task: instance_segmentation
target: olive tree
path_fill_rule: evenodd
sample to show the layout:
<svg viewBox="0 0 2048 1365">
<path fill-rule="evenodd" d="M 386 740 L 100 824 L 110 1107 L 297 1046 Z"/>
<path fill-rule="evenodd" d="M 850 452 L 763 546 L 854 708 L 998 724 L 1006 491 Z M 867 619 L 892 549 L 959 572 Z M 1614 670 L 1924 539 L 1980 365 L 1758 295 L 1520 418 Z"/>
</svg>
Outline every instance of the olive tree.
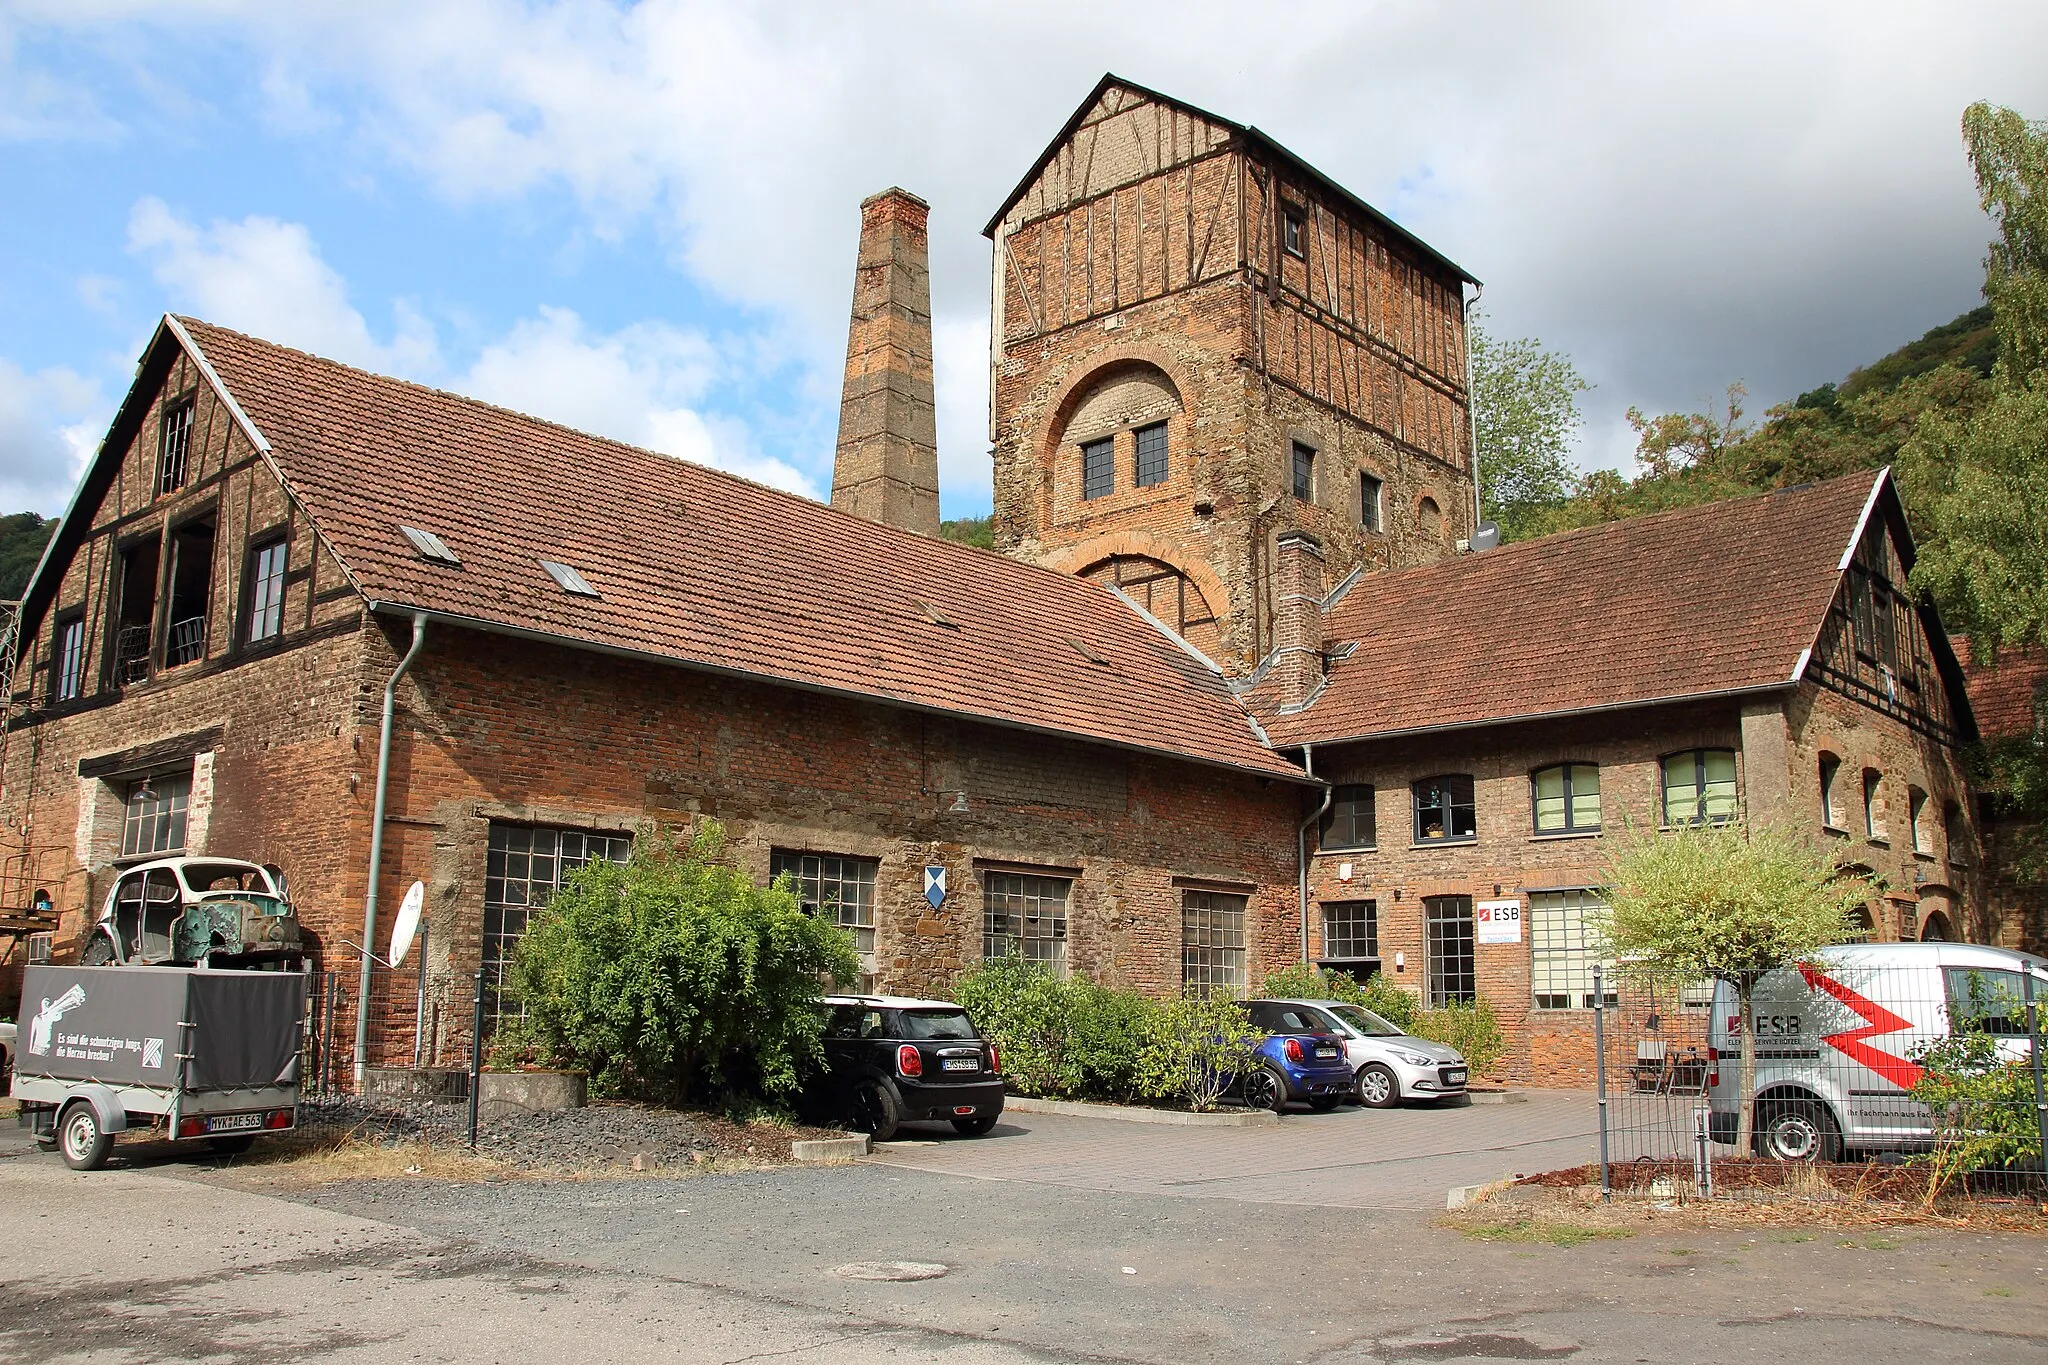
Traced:
<svg viewBox="0 0 2048 1365">
<path fill-rule="evenodd" d="M 1779 825 L 1729 823 L 1631 834 L 1611 861 L 1608 874 L 1608 908 L 1592 927 L 1610 955 L 1661 978 L 1689 982 L 1704 978 L 1727 982 L 1738 997 L 1741 1041 L 1738 1151 L 1748 1151 L 1753 1136 L 1756 1069 L 1753 997 L 1758 981 L 1770 972 L 1809 960 L 1821 947 L 1842 942 L 1850 931 L 1849 915 L 1878 893 L 1865 878 L 1843 873 L 1830 853 Z"/>
</svg>

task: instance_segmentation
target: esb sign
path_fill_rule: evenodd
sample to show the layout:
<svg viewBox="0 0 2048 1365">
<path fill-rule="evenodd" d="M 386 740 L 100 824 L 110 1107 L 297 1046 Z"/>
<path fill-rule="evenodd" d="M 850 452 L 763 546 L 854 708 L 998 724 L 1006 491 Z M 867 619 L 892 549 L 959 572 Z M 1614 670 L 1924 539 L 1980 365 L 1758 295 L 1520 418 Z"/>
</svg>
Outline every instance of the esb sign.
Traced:
<svg viewBox="0 0 2048 1365">
<path fill-rule="evenodd" d="M 1522 906 L 1518 899 L 1480 901 L 1476 906 L 1476 943 L 1481 944 L 1514 944 L 1522 941 Z"/>
</svg>

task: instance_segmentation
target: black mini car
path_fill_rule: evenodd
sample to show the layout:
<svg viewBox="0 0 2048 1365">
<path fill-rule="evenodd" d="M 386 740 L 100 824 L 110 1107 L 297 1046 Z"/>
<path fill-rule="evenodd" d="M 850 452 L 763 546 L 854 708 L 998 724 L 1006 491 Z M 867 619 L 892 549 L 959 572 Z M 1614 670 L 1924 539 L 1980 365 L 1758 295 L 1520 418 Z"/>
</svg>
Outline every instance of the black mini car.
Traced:
<svg viewBox="0 0 2048 1365">
<path fill-rule="evenodd" d="M 1004 1090 L 996 1044 L 980 1036 L 963 1008 L 950 1002 L 876 996 L 826 996 L 830 1016 L 824 1036 L 827 1069 L 809 1089 L 807 1106 L 884 1142 L 893 1136 L 902 1122 L 948 1121 L 963 1135 L 978 1136 L 990 1132 L 1003 1108 Z"/>
</svg>

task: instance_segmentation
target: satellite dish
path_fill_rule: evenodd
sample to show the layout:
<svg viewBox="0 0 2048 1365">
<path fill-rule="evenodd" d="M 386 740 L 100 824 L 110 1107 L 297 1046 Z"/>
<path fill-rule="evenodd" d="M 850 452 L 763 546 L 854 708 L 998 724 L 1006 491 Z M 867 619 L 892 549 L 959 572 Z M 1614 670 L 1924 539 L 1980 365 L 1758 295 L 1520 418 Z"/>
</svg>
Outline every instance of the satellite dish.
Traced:
<svg viewBox="0 0 2048 1365">
<path fill-rule="evenodd" d="M 425 890 L 423 882 L 416 880 L 406 893 L 393 924 L 388 960 L 391 967 L 395 968 L 402 962 L 412 943 L 418 929 L 424 902 Z"/>
</svg>

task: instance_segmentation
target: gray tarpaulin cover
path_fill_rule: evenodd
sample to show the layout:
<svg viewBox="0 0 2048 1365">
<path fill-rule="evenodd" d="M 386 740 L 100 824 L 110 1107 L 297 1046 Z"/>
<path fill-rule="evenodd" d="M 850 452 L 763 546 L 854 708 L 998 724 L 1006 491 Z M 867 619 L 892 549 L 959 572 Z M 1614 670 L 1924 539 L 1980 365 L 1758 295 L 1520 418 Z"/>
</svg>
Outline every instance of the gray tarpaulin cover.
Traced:
<svg viewBox="0 0 2048 1365">
<path fill-rule="evenodd" d="M 161 1087 L 177 1086 L 182 1021 L 192 1021 L 194 1061 L 187 1088 L 271 1085 L 286 1073 L 298 1054 L 304 995 L 303 975 L 279 972 L 221 972 L 182 968 L 37 966 L 25 969 L 16 1064 L 20 1074 Z"/>
</svg>

